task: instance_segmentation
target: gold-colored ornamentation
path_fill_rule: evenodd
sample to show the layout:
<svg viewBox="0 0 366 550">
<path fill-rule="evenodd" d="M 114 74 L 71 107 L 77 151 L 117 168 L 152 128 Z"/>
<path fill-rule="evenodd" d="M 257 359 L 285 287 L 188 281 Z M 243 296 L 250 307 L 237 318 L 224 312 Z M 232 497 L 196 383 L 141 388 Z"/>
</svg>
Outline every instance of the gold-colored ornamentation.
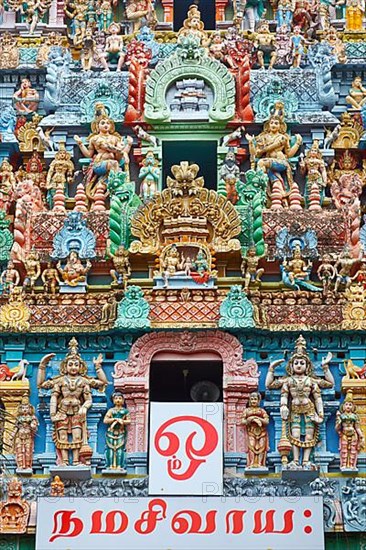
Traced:
<svg viewBox="0 0 366 550">
<path fill-rule="evenodd" d="M 64 484 L 61 479 L 58 475 L 56 475 L 51 483 L 51 487 L 50 496 L 53 497 L 63 497 L 64 495 Z"/>
<path fill-rule="evenodd" d="M 361 283 L 356 284 L 352 284 L 345 290 L 345 294 L 347 301 L 343 310 L 343 316 L 342 329 L 351 330 L 364 330 L 366 327 L 366 291 Z"/>
<path fill-rule="evenodd" d="M 31 327 L 29 322 L 31 315 L 30 309 L 23 301 L 21 293 L 21 288 L 15 287 L 9 296 L 9 302 L 0 308 L 0 326 L 2 330 L 21 332 L 26 331 Z"/>
<path fill-rule="evenodd" d="M 19 143 L 19 148 L 21 152 L 34 152 L 32 151 L 44 152 L 45 148 L 38 133 L 36 129 L 42 119 L 41 115 L 34 114 L 31 121 L 27 122 L 22 126 L 18 130 L 17 136 Z"/>
<path fill-rule="evenodd" d="M 333 149 L 357 149 L 359 145 L 360 140 L 364 132 L 364 129 L 361 123 L 351 116 L 350 112 L 344 112 L 341 117 L 341 126 L 337 138 L 333 141 L 332 146 Z M 365 97 L 366 100 L 366 94 Z"/>
<path fill-rule="evenodd" d="M 0 37 L 0 69 L 16 69 L 19 64 L 19 50 L 17 44 L 17 38 L 13 35 L 8 32 L 4 32 Z"/>
<path fill-rule="evenodd" d="M 199 169 L 197 165 L 181 162 L 179 166 L 173 166 L 172 169 L 175 179 L 169 177 L 167 182 L 168 188 L 159 193 L 151 200 L 137 211 L 132 220 L 131 229 L 132 233 L 138 240 L 133 241 L 130 248 L 131 252 L 149 253 L 154 255 L 166 245 L 179 242 L 204 244 L 217 252 L 226 252 L 240 249 L 240 244 L 237 238 L 241 230 L 241 221 L 233 205 L 225 197 L 203 187 L 204 182 L 202 177 L 196 177 Z"/>
</svg>

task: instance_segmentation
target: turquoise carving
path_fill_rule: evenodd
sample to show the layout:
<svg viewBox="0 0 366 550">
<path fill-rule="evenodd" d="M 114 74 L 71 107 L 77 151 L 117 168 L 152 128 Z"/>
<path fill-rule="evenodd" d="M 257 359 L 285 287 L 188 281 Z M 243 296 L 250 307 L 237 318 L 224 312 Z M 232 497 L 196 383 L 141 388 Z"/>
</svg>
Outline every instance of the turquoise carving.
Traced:
<svg viewBox="0 0 366 550">
<path fill-rule="evenodd" d="M 232 328 L 245 328 L 254 327 L 255 325 L 253 317 L 253 306 L 240 285 L 233 285 L 231 288 L 227 296 L 220 306 L 220 312 L 219 327 L 227 329 Z"/>
<path fill-rule="evenodd" d="M 266 199 L 266 191 L 268 183 L 268 176 L 261 170 L 248 170 L 245 175 L 245 183 L 239 180 L 236 185 L 236 189 L 238 194 L 239 200 L 235 206 L 240 216 L 242 224 L 241 242 L 244 254 L 249 246 L 255 246 L 257 256 L 262 256 L 265 251 L 265 246 L 263 232 L 263 225 L 262 214 Z"/>
<path fill-rule="evenodd" d="M 64 259 L 68 257 L 71 251 L 77 251 L 80 259 L 90 259 L 95 258 L 96 254 L 95 250 L 96 244 L 96 239 L 94 233 L 87 227 L 87 223 L 81 212 L 71 211 L 65 220 L 63 228 L 55 235 L 53 243 L 53 250 L 51 257 L 55 259 Z"/>
<path fill-rule="evenodd" d="M 117 90 L 111 86 L 109 81 L 106 78 L 101 80 L 92 90 L 83 97 L 80 104 L 80 109 L 84 117 L 88 122 L 92 121 L 95 116 L 95 104 L 98 102 L 103 103 L 110 117 L 116 122 L 123 121 L 126 108 L 126 99 L 122 92 L 124 90 Z"/>
<path fill-rule="evenodd" d="M 130 182 L 126 182 L 127 177 L 127 173 L 123 172 L 111 172 L 109 176 L 107 185 L 110 193 L 110 251 L 113 255 L 122 244 L 128 250 L 131 238 L 130 228 L 132 216 L 142 202 L 139 197 L 135 194 L 134 187 L 134 183 Z"/>
<path fill-rule="evenodd" d="M 176 50 L 173 54 L 158 64 L 156 68 L 151 72 L 146 84 L 145 110 L 144 115 L 146 120 L 155 123 L 169 122 L 171 118 L 171 113 L 166 101 L 166 97 L 168 90 L 176 81 L 191 78 L 202 79 L 213 91 L 214 99 L 208 113 L 210 122 L 226 123 L 235 115 L 235 82 L 233 76 L 223 64 L 209 56 L 204 48 L 200 47 L 199 42 L 192 37 L 186 36 L 181 39 Z"/>
<path fill-rule="evenodd" d="M 10 251 L 12 247 L 14 239 L 13 235 L 9 229 L 10 221 L 6 219 L 6 213 L 0 209 L 0 262 L 7 262 L 10 258 Z"/>
<path fill-rule="evenodd" d="M 144 296 L 144 294 L 141 288 L 137 286 L 130 286 L 126 289 L 124 297 L 119 304 L 117 318 L 115 324 L 115 328 L 134 329 L 145 329 L 150 327 L 150 322 L 149 318 L 150 307 Z"/>
</svg>

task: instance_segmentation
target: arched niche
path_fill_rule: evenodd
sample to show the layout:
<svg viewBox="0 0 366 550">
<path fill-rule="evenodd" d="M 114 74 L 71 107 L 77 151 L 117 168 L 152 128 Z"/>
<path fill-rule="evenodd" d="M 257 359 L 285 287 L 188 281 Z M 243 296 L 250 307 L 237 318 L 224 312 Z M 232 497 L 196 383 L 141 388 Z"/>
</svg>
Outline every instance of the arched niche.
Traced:
<svg viewBox="0 0 366 550">
<path fill-rule="evenodd" d="M 197 58 L 186 58 L 183 54 L 184 49 L 178 48 L 173 54 L 157 65 L 146 81 L 146 90 L 144 118 L 151 123 L 163 123 L 171 121 L 172 114 L 167 101 L 168 92 L 176 83 L 196 79 L 203 82 L 207 89 L 212 90 L 213 100 L 209 106 L 208 113 L 208 121 L 218 123 L 226 123 L 234 117 L 235 111 L 235 82 L 233 76 L 223 64 L 216 60 L 209 57 L 203 48 L 196 48 Z"/>
<path fill-rule="evenodd" d="M 240 418 L 250 393 L 258 388 L 258 367 L 253 358 L 243 362 L 243 349 L 241 344 L 233 335 L 220 331 L 185 332 L 180 333 L 170 332 L 160 332 L 147 334 L 138 339 L 132 347 L 127 361 L 116 362 L 113 376 L 115 388 L 124 394 L 131 416 L 131 424 L 128 435 L 127 452 L 132 453 L 147 452 L 148 444 L 149 375 L 151 362 L 156 358 L 169 354 L 176 358 L 185 359 L 191 358 L 196 359 L 202 354 L 212 354 L 213 349 L 217 357 L 221 359 L 223 366 L 223 388 L 225 439 L 225 452 L 243 452 L 243 431 L 240 426 Z"/>
</svg>

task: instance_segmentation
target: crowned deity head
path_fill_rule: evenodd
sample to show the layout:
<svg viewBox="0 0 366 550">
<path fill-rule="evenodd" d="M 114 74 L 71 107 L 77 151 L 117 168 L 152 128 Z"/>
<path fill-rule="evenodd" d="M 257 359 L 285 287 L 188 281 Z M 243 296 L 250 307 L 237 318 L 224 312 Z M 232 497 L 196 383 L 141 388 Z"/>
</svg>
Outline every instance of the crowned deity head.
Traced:
<svg viewBox="0 0 366 550">
<path fill-rule="evenodd" d="M 286 368 L 287 373 L 291 376 L 296 375 L 306 375 L 311 376 L 313 373 L 313 365 L 306 351 L 306 340 L 301 334 L 296 341 L 294 353 L 291 356 Z"/>
<path fill-rule="evenodd" d="M 61 363 L 60 366 L 60 374 L 65 375 L 67 374 L 72 376 L 79 375 L 85 376 L 87 372 L 87 365 L 85 361 L 80 357 L 78 350 L 78 342 L 74 336 L 69 343 L 69 352 Z"/>
<path fill-rule="evenodd" d="M 340 407 L 340 409 L 341 413 L 350 414 L 355 412 L 356 411 L 356 407 L 353 398 L 353 393 L 352 391 L 348 391 L 344 400 Z"/>
</svg>

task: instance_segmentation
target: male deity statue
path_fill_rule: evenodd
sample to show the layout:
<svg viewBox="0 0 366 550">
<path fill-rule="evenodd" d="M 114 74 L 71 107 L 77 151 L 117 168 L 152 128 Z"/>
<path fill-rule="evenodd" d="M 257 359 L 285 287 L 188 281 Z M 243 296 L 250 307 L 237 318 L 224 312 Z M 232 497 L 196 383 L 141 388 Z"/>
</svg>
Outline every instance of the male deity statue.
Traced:
<svg viewBox="0 0 366 550">
<path fill-rule="evenodd" d="M 83 462 L 87 464 L 92 452 L 87 443 L 88 434 L 87 423 L 87 413 L 92 405 L 92 388 L 97 388 L 103 391 L 108 382 L 102 367 L 103 358 L 101 354 L 93 360 L 95 367 L 97 378 L 93 378 L 87 375 L 87 365 L 78 352 L 78 341 L 73 337 L 69 344 L 69 352 L 59 366 L 61 374 L 45 381 L 46 367 L 55 354 L 49 354 L 43 357 L 39 366 L 37 384 L 39 389 L 51 389 L 50 416 L 54 426 L 53 437 L 57 451 L 58 465 L 63 466 L 69 466 L 69 452 L 72 451 L 73 458 L 72 465 L 76 466 Z"/>
<path fill-rule="evenodd" d="M 322 359 L 321 365 L 324 372 L 324 378 L 320 378 L 315 375 L 313 365 L 306 351 L 306 340 L 301 336 L 296 340 L 295 350 L 287 364 L 286 375 L 275 379 L 274 374 L 275 367 L 283 362 L 283 359 L 277 360 L 270 364 L 265 383 L 267 390 L 281 389 L 280 411 L 282 420 L 285 425 L 286 435 L 292 446 L 292 460 L 288 465 L 288 469 L 314 469 L 314 465 L 311 461 L 311 454 L 319 440 L 319 426 L 324 420 L 324 408 L 321 393 L 321 389 L 333 388 L 335 381 L 329 369 L 329 364 L 333 356 L 329 352 L 326 357 Z"/>
</svg>

